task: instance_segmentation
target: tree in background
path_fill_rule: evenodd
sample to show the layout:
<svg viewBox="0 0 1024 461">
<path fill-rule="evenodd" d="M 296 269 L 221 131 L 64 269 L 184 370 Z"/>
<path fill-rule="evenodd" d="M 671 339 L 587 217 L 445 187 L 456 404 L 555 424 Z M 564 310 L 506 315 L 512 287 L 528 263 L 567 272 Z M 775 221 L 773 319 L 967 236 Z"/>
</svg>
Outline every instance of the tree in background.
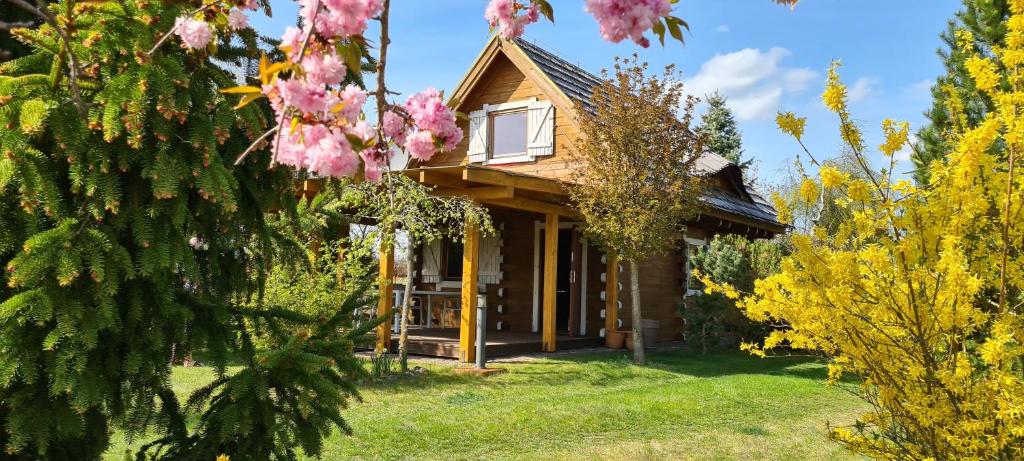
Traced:
<svg viewBox="0 0 1024 461">
<path fill-rule="evenodd" d="M 917 131 L 919 141 L 915 144 L 911 159 L 915 165 L 914 178 L 919 184 L 927 184 L 930 172 L 928 165 L 933 161 L 943 159 L 955 146 L 957 141 L 955 134 L 976 126 L 994 109 L 994 103 L 987 95 L 979 91 L 966 66 L 968 59 L 974 55 L 992 57 L 994 48 L 1005 46 L 1007 28 L 1004 23 L 1010 14 L 1009 0 L 964 0 L 964 8 L 949 21 L 948 29 L 940 35 L 945 47 L 937 51 L 946 69 L 946 74 L 938 77 L 931 89 L 934 106 L 924 113 L 929 122 Z M 965 30 L 971 32 L 972 39 L 968 47 L 964 47 L 957 30 Z"/>
<path fill-rule="evenodd" d="M 836 205 L 850 209 L 850 216 L 831 235 L 816 226 L 809 233 L 793 235 L 793 253 L 782 262 L 782 272 L 758 281 L 752 293 L 738 303 L 750 319 L 762 322 L 786 322 L 788 329 L 772 331 L 761 343 L 746 346 L 759 356 L 778 346 L 815 352 L 828 357 L 830 382 L 849 374 L 859 379 L 858 393 L 872 408 L 851 426 L 832 428 L 831 437 L 859 453 L 882 459 L 1018 459 L 1024 448 L 1024 376 L 1021 333 L 1024 329 L 1024 245 L 1024 177 L 1019 170 L 1024 145 L 1024 0 L 1011 0 L 1005 47 L 994 50 L 994 59 L 970 54 L 976 41 L 967 30 L 955 33 L 968 56 L 964 64 L 976 88 L 987 98 L 1001 103 L 975 127 L 953 127 L 945 160 L 930 163 L 930 182 L 920 187 L 894 177 L 891 168 L 867 174 L 868 180 L 849 176 L 820 163 L 816 179 L 807 178 L 805 200 L 820 203 L 819 189 L 837 190 Z M 824 105 L 838 115 L 840 136 L 857 160 L 867 157 L 862 135 L 847 108 L 847 90 L 832 67 L 823 96 Z M 909 125 L 886 120 L 882 126 L 886 141 L 878 148 L 894 164 L 894 155 L 908 143 Z M 779 127 L 801 143 L 806 120 L 791 114 L 779 114 Z M 742 294 L 735 288 L 703 279 L 709 288 L 736 300 Z"/>
<path fill-rule="evenodd" d="M 787 222 L 792 232 L 781 235 L 781 239 L 787 242 L 793 233 L 809 233 L 816 227 L 823 230 L 830 235 L 837 231 L 839 225 L 851 217 L 850 209 L 835 204 L 837 199 L 842 198 L 840 193 L 834 190 L 811 187 L 805 180 L 807 176 L 807 165 L 801 156 L 792 161 L 792 168 L 787 168 L 783 173 L 779 182 L 770 187 L 772 199 L 777 202 L 777 209 L 785 209 L 787 213 Z M 870 178 L 852 153 L 846 152 L 834 158 L 821 160 L 821 164 L 834 169 L 846 176 L 869 180 Z M 812 196 L 811 200 L 805 199 L 808 195 Z"/>
<path fill-rule="evenodd" d="M 704 136 L 703 144 L 707 151 L 721 156 L 745 169 L 749 166 L 750 161 L 740 162 L 743 153 L 742 144 L 742 135 L 738 128 L 734 115 L 727 105 L 727 98 L 717 92 L 705 98 L 708 105 L 707 112 L 701 116 L 701 124 L 696 130 L 699 135 Z"/>
<path fill-rule="evenodd" d="M 702 150 L 698 137 L 690 128 L 696 99 L 684 97 L 681 80 L 671 65 L 659 76 L 647 76 L 648 66 L 634 55 L 632 59 L 616 59 L 613 76 L 603 71 L 603 82 L 595 88 L 591 101 L 594 110 L 578 109 L 581 135 L 570 153 L 571 161 L 578 165 L 572 176 L 571 197 L 587 224 L 586 232 L 610 252 L 629 263 L 634 343 L 634 362 L 644 365 L 644 361 L 638 262 L 676 248 L 685 228 L 684 221 L 697 215 L 703 182 L 693 167 Z"/>
<path fill-rule="evenodd" d="M 701 249 L 691 257 L 690 265 L 696 271 L 719 283 L 727 283 L 746 293 L 753 290 L 754 281 L 779 272 L 782 259 L 785 255 L 784 243 L 780 240 L 750 240 L 738 235 L 716 235 L 708 246 Z M 685 297 L 680 307 L 680 314 L 686 322 L 686 342 L 699 348 L 703 354 L 725 340 L 749 340 L 756 336 L 761 338 L 767 332 L 767 328 L 752 322 L 744 317 L 733 300 L 719 293 L 701 293 Z"/>
</svg>

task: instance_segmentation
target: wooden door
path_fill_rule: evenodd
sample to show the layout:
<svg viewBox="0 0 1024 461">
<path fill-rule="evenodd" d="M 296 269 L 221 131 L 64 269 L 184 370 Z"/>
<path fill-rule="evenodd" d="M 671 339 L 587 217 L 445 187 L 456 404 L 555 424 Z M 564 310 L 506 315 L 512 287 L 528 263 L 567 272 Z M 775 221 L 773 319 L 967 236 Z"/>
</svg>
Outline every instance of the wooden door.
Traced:
<svg viewBox="0 0 1024 461">
<path fill-rule="evenodd" d="M 570 283 L 570 296 L 569 313 L 568 332 L 570 336 L 580 336 L 581 310 L 585 306 L 581 306 L 581 285 L 580 281 L 582 273 L 582 237 L 578 229 L 573 228 L 571 239 L 571 260 Z"/>
</svg>

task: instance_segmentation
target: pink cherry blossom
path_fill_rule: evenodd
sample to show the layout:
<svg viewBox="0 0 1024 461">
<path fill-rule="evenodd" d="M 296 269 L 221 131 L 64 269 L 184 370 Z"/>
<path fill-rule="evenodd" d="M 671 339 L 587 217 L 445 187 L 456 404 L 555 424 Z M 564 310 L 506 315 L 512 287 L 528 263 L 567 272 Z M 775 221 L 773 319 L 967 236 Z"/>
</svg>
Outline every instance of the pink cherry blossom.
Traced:
<svg viewBox="0 0 1024 461">
<path fill-rule="evenodd" d="M 526 25 L 536 22 L 539 18 L 539 7 L 535 4 L 530 4 L 530 6 L 525 8 L 525 14 L 517 15 L 517 9 L 524 9 L 524 7 L 515 0 L 492 0 L 488 5 L 485 11 L 485 18 L 491 26 L 498 28 L 498 33 L 502 38 L 509 39 L 518 37 L 522 35 Z"/>
<path fill-rule="evenodd" d="M 307 23 L 315 22 L 316 29 L 319 34 L 326 37 L 339 37 L 343 38 L 364 33 L 367 26 L 367 21 L 379 15 L 382 9 L 382 0 L 300 0 L 300 14 Z M 315 13 L 316 19 L 312 21 Z"/>
<path fill-rule="evenodd" d="M 185 17 L 177 17 L 175 24 L 175 32 L 181 39 L 183 44 L 187 47 L 193 49 L 200 49 L 204 48 L 209 44 L 213 37 L 213 32 L 210 26 L 205 22 L 191 18 Z"/>
<path fill-rule="evenodd" d="M 433 88 L 429 88 L 412 96 L 406 102 L 405 107 L 417 128 L 422 131 L 426 131 L 442 142 L 445 150 L 451 150 L 462 140 L 463 134 L 456 124 L 454 112 L 444 104 L 438 91 Z"/>
<path fill-rule="evenodd" d="M 404 147 L 413 159 L 424 161 L 429 160 L 435 153 L 435 148 L 433 138 L 430 132 L 424 131 L 419 131 L 407 137 Z"/>
<path fill-rule="evenodd" d="M 327 92 L 324 84 L 315 84 L 296 78 L 278 80 L 277 89 L 285 107 L 292 107 L 304 113 L 313 114 L 324 111 L 326 107 L 326 100 Z"/>
<path fill-rule="evenodd" d="M 376 181 L 380 179 L 382 171 L 390 162 L 393 153 L 390 147 L 382 145 L 377 145 L 376 147 L 364 150 L 360 152 L 360 156 L 363 160 L 364 164 L 364 176 L 367 180 Z"/>
<path fill-rule="evenodd" d="M 257 9 L 258 8 L 258 4 L 256 0 L 245 0 L 239 7 L 242 9 L 253 11 Z"/>
<path fill-rule="evenodd" d="M 365 120 L 361 120 L 348 130 L 348 133 L 360 139 L 365 143 L 369 143 L 376 139 L 377 133 L 376 128 L 370 125 Z"/>
<path fill-rule="evenodd" d="M 404 143 L 407 132 L 407 126 L 404 118 L 393 111 L 389 111 L 384 112 L 382 128 L 384 135 L 393 140 L 395 143 L 400 145 Z"/>
<path fill-rule="evenodd" d="M 305 72 L 307 81 L 318 84 L 335 85 L 341 82 L 344 78 L 346 74 L 346 69 L 344 64 L 336 53 L 331 52 L 329 53 L 319 53 L 308 55 L 302 60 L 302 67 Z"/>
<path fill-rule="evenodd" d="M 280 48 L 287 49 L 289 58 L 295 59 L 303 41 L 304 41 L 306 33 L 303 31 L 295 27 L 290 26 L 285 29 L 283 36 L 282 34 Z"/>
<path fill-rule="evenodd" d="M 231 29 L 235 30 L 239 30 L 249 28 L 248 16 L 240 9 L 231 9 L 228 16 L 228 24 Z"/>
<path fill-rule="evenodd" d="M 345 119 L 351 124 L 355 124 L 358 119 L 364 104 L 367 98 L 367 93 L 361 88 L 351 83 L 343 89 L 339 95 L 341 100 L 340 101 L 343 106 L 337 113 L 339 117 Z"/>
<path fill-rule="evenodd" d="M 586 10 L 592 14 L 599 23 L 601 34 L 606 40 L 617 43 L 628 38 L 643 47 L 649 46 L 649 40 L 642 34 L 652 28 L 661 18 L 671 13 L 671 0 L 586 0 Z"/>
</svg>

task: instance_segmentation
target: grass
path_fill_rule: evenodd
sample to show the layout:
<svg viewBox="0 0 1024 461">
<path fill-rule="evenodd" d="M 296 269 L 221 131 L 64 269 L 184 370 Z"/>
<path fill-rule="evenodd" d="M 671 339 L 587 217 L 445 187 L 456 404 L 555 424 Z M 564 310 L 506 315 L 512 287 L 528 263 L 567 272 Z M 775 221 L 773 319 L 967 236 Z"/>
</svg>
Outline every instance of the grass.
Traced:
<svg viewBox="0 0 1024 461">
<path fill-rule="evenodd" d="M 633 367 L 624 353 L 604 352 L 560 358 L 494 365 L 509 369 L 509 373 L 485 378 L 458 376 L 442 365 L 421 364 L 427 369 L 421 375 L 401 377 L 363 389 L 363 403 L 354 403 L 344 414 L 356 433 L 350 437 L 336 433 L 326 444 L 324 459 L 535 459 L 558 460 L 581 459 L 854 459 L 853 455 L 826 439 L 826 423 L 849 424 L 866 406 L 847 392 L 822 385 L 825 374 L 823 365 L 802 359 L 759 359 L 733 352 L 701 357 L 679 352 L 652 353 L 649 368 Z M 212 379 L 212 371 L 203 368 L 175 369 L 175 390 L 184 393 Z"/>
</svg>

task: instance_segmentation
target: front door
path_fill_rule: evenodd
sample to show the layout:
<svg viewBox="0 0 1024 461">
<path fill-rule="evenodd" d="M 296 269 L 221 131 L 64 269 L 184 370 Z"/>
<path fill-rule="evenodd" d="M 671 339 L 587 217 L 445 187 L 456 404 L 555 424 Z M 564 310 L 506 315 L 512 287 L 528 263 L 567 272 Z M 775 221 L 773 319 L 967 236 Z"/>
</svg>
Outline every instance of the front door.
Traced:
<svg viewBox="0 0 1024 461">
<path fill-rule="evenodd" d="M 578 289 L 573 276 L 573 269 L 574 229 L 560 229 L 558 239 L 558 262 L 556 270 L 556 315 L 555 322 L 556 332 L 560 334 L 575 334 L 579 328 L 570 328 L 570 321 L 572 317 L 573 291 Z M 545 254 L 545 229 L 540 230 L 540 255 Z M 579 317 L 577 312 L 576 317 L 578 325 Z"/>
</svg>

